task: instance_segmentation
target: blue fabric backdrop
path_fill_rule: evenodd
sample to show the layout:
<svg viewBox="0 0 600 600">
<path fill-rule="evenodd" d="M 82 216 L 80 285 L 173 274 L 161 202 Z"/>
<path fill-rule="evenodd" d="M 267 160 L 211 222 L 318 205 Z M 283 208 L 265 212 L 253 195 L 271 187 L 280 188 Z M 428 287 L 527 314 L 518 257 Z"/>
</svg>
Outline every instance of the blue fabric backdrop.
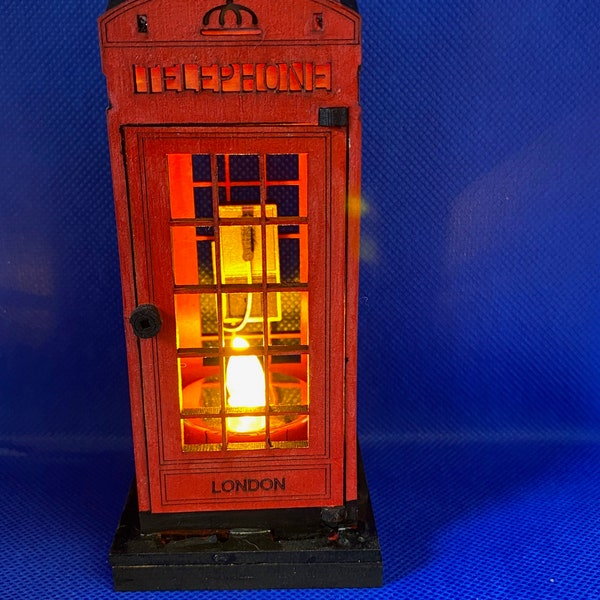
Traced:
<svg viewBox="0 0 600 600">
<path fill-rule="evenodd" d="M 364 116 L 363 227 L 360 314 L 360 432 L 385 560 L 385 588 L 362 591 L 268 592 L 272 598 L 543 599 L 599 599 L 598 557 L 600 549 L 600 232 L 600 3 L 588 0 L 451 0 L 363 1 L 364 63 L 361 81 Z M 0 25 L 0 523 L 4 537 L 0 552 L 0 598 L 114 598 L 106 554 L 133 471 L 118 262 L 105 123 L 106 87 L 100 70 L 96 20 L 106 7 L 101 0 L 31 3 L 3 0 Z M 259 597 L 260 592 L 227 592 L 222 597 Z M 209 593 L 160 595 L 163 598 L 208 597 Z"/>
</svg>

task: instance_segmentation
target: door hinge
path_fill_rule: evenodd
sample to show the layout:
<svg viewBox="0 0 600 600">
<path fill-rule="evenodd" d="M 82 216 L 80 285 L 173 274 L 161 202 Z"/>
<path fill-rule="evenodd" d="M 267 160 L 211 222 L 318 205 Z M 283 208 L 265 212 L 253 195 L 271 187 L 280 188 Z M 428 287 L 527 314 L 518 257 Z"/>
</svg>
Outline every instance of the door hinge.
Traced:
<svg viewBox="0 0 600 600">
<path fill-rule="evenodd" d="M 344 127 L 348 126 L 348 107 L 328 107 L 319 109 L 319 125 L 329 127 Z"/>
</svg>

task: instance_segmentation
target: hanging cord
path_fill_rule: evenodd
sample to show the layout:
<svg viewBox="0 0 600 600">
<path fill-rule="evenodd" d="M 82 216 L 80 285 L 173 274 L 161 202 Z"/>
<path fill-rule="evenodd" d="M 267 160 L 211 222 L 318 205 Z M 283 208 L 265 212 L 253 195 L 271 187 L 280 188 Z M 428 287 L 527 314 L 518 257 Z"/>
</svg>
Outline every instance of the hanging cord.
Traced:
<svg viewBox="0 0 600 600">
<path fill-rule="evenodd" d="M 242 227 L 241 235 L 242 237 L 242 259 L 247 262 L 248 269 L 247 276 L 247 283 L 252 284 L 252 273 L 251 262 L 254 256 L 255 240 L 254 228 L 251 226 Z M 236 333 L 244 329 L 248 323 L 251 316 L 253 296 L 252 291 L 247 294 L 247 301 L 244 315 L 240 323 L 232 327 L 228 327 L 223 324 L 223 330 L 229 333 Z"/>
</svg>

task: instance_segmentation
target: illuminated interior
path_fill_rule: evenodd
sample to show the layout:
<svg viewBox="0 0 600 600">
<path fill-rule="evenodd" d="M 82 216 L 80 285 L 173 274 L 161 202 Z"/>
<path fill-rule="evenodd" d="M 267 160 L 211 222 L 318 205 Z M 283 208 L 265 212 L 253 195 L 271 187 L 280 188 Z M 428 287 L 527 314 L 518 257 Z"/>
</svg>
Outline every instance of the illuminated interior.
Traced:
<svg viewBox="0 0 600 600">
<path fill-rule="evenodd" d="M 309 392 L 307 154 L 173 154 L 168 156 L 172 247 L 182 449 L 189 452 L 307 447 L 309 442 Z"/>
</svg>

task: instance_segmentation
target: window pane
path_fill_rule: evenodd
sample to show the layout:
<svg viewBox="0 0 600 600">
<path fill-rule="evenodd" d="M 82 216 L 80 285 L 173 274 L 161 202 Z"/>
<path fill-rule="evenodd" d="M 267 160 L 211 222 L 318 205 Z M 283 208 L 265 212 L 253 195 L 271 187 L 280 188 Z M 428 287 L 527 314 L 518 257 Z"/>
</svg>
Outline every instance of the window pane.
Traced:
<svg viewBox="0 0 600 600">
<path fill-rule="evenodd" d="M 278 237 L 280 264 L 280 279 L 282 284 L 304 283 L 308 283 L 308 258 L 307 254 L 308 236 L 307 237 L 308 226 L 303 225 L 299 226 L 278 226 Z"/>
<path fill-rule="evenodd" d="M 263 238 L 263 230 L 260 224 L 249 224 L 247 225 L 223 225 L 219 228 L 220 234 L 220 272 L 222 284 L 259 284 L 263 282 L 263 258 L 262 254 Z M 277 242 L 277 227 L 273 225 L 268 225 L 264 227 L 266 246 L 266 283 L 278 283 L 280 279 L 279 258 L 279 246 Z M 245 217 L 256 218 L 260 216 L 260 207 L 220 206 L 219 215 L 222 219 L 241 219 Z M 270 204 L 265 207 L 267 216 L 275 215 L 275 207 Z"/>
<path fill-rule="evenodd" d="M 296 344 L 299 339 L 301 345 L 308 345 L 308 292 L 280 292 L 281 312 L 281 320 L 271 323 L 270 339 L 269 344 L 274 345 L 290 345 L 290 343 Z"/>
<path fill-rule="evenodd" d="M 256 205 L 260 204 L 260 186 L 239 186 L 231 187 L 229 191 L 229 196 L 225 195 L 225 202 L 230 202 L 234 204 L 247 204 Z"/>
<path fill-rule="evenodd" d="M 198 283 L 198 268 L 197 245 L 196 229 L 192 227 L 172 227 L 171 232 L 173 263 L 174 280 L 176 285 L 193 285 Z"/>
<path fill-rule="evenodd" d="M 308 355 L 304 354 L 298 355 L 275 356 L 271 357 L 270 370 L 270 387 L 271 393 L 269 399 L 270 412 L 269 423 L 271 443 L 277 443 L 274 447 L 308 447 L 309 406 L 308 363 Z"/>
<path fill-rule="evenodd" d="M 259 159 L 258 155 L 229 155 L 229 168 L 230 180 L 234 182 L 257 181 L 260 179 L 259 170 Z"/>
<path fill-rule="evenodd" d="M 212 451 L 219 451 L 222 447 L 222 430 L 219 428 L 221 424 L 221 419 L 215 418 L 190 418 L 183 421 L 183 448 L 184 452 Z"/>
<path fill-rule="evenodd" d="M 273 203 L 277 206 L 277 214 L 281 217 L 295 217 L 300 216 L 300 206 L 299 201 L 300 197 L 299 190 L 299 186 L 295 185 L 269 185 L 267 190 L 268 202 Z"/>
<path fill-rule="evenodd" d="M 298 158 L 298 154 L 268 154 L 266 157 L 267 179 L 270 181 L 295 181 L 299 179 Z"/>
<path fill-rule="evenodd" d="M 212 228 L 187 226 L 176 226 L 171 228 L 173 266 L 175 285 L 183 285 L 214 284 L 213 261 L 213 241 Z"/>
<path fill-rule="evenodd" d="M 210 155 L 206 154 L 200 155 L 193 155 L 192 159 L 193 182 L 211 182 L 211 164 Z"/>
<path fill-rule="evenodd" d="M 186 445 L 214 444 L 222 442 L 222 421 L 220 414 L 222 408 L 221 395 L 220 370 L 218 366 L 218 360 L 214 361 L 212 357 L 199 357 L 187 358 L 178 359 L 180 390 L 180 402 L 182 421 L 182 431 L 184 451 L 192 451 L 194 448 L 186 448 Z"/>
<path fill-rule="evenodd" d="M 222 284 L 254 284 L 262 282 L 262 239 L 260 225 L 249 225 L 245 226 L 221 226 L 219 230 L 220 248 L 220 280 Z"/>
<path fill-rule="evenodd" d="M 217 161 L 218 181 L 227 183 L 230 182 L 258 182 L 260 178 L 259 167 L 259 159 L 258 155 L 217 155 Z"/>
<path fill-rule="evenodd" d="M 188 154 L 170 154 L 168 160 L 169 194 L 171 218 L 175 219 L 194 218 L 194 193 L 192 177 L 192 157 Z"/>
<path fill-rule="evenodd" d="M 190 416 L 201 414 L 219 414 L 221 407 L 221 393 L 219 360 L 215 361 L 211 355 L 204 357 L 183 357 L 178 359 L 180 395 L 180 405 L 182 412 Z"/>
<path fill-rule="evenodd" d="M 270 416 L 270 433 L 271 447 L 276 448 L 296 448 L 309 446 L 308 436 L 309 430 L 309 415 L 287 415 L 283 416 Z"/>
<path fill-rule="evenodd" d="M 218 348 L 220 339 L 217 325 L 216 294 L 176 294 L 174 298 L 175 304 L 175 314 L 177 337 L 177 349 L 196 348 Z"/>
<path fill-rule="evenodd" d="M 307 185 L 308 179 L 307 154 L 293 154 L 289 155 L 267 155 L 266 159 L 267 189 L 268 202 L 276 205 L 278 210 L 278 216 L 285 217 L 307 217 Z"/>
<path fill-rule="evenodd" d="M 263 309 L 263 294 L 259 292 L 249 292 L 245 293 L 226 293 L 222 294 L 222 307 L 223 329 L 226 334 L 230 334 L 231 337 L 240 336 L 244 337 L 250 345 L 264 345 L 264 328 L 263 324 L 264 320 Z"/>
<path fill-rule="evenodd" d="M 214 237 L 209 235 L 203 235 L 203 230 L 209 228 L 196 228 L 197 240 L 196 249 L 197 247 L 198 273 L 198 283 L 204 285 L 211 285 L 215 283 L 213 260 Z M 200 235 L 198 235 L 199 229 L 200 231 Z"/>
<path fill-rule="evenodd" d="M 307 412 L 308 400 L 308 354 L 293 354 L 292 355 L 276 356 L 270 357 L 269 367 L 270 379 L 270 392 L 269 403 L 272 410 L 277 413 L 292 412 L 290 413 Z"/>
<path fill-rule="evenodd" d="M 194 187 L 195 217 L 199 219 L 213 219 L 213 200 L 212 187 Z"/>
</svg>

